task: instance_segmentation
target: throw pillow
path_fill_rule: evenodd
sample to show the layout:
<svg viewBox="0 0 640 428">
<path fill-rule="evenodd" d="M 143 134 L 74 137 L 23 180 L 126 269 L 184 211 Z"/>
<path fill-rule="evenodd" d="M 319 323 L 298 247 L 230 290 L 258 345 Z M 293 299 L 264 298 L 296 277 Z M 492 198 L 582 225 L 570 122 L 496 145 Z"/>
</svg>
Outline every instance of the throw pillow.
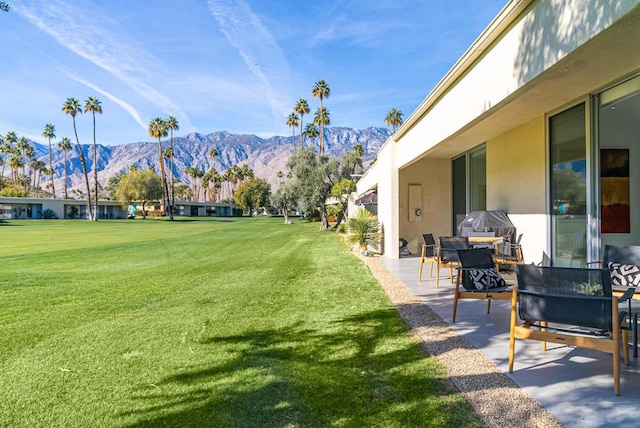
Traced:
<svg viewBox="0 0 640 428">
<path fill-rule="evenodd" d="M 491 288 L 506 286 L 506 282 L 496 270 L 495 268 L 487 268 L 485 269 L 472 269 L 468 271 L 469 279 L 474 286 L 478 290 L 485 290 Z"/>
<path fill-rule="evenodd" d="M 612 286 L 636 287 L 640 286 L 640 266 L 623 264 L 610 262 L 608 267 L 609 267 L 611 278 L 611 282 Z"/>
</svg>

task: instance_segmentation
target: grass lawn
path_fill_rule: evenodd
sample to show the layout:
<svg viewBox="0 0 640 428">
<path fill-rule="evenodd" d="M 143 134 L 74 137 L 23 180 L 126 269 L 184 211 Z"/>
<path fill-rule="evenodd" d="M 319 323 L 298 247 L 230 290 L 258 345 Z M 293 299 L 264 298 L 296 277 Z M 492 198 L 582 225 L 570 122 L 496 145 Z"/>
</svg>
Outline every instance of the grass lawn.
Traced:
<svg viewBox="0 0 640 428">
<path fill-rule="evenodd" d="M 0 222 L 0 427 L 148 427 L 163 426 L 190 427 L 335 427 L 483 426 L 471 408 L 447 382 L 443 368 L 419 346 L 365 266 L 349 252 L 337 234 L 318 231 L 318 225 L 300 222 L 285 226 L 281 219 L 236 219 L 101 221 L 42 220 Z"/>
</svg>

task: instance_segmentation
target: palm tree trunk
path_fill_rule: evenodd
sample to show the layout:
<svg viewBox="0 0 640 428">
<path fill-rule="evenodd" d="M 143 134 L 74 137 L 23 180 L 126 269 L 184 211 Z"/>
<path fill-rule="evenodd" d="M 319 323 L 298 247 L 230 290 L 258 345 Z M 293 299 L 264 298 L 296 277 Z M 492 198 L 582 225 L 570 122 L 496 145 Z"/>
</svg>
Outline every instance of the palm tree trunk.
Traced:
<svg viewBox="0 0 640 428">
<path fill-rule="evenodd" d="M 52 155 L 51 138 L 48 139 L 49 143 L 49 161 L 50 165 L 49 166 L 51 174 L 50 175 L 51 190 L 53 195 L 53 199 L 55 199 L 56 195 L 54 183 L 52 161 Z"/>
<path fill-rule="evenodd" d="M 83 171 L 87 193 L 87 208 L 90 221 L 93 217 L 93 213 L 91 203 L 91 191 L 87 171 L 85 158 L 79 140 L 77 133 L 77 130 L 75 122 L 75 116 L 72 116 L 73 120 L 73 124 L 74 132 L 79 153 L 81 163 Z"/>
<path fill-rule="evenodd" d="M 163 205 L 164 205 L 163 209 L 166 214 L 169 210 L 169 219 L 173 221 L 173 215 L 168 208 L 168 202 L 169 192 L 167 183 L 165 170 L 163 156 L 161 140 L 158 135 L 159 159 L 161 171 L 161 177 L 163 185 L 164 194 L 163 201 Z"/>
<path fill-rule="evenodd" d="M 302 112 L 300 115 L 300 127 L 299 140 L 300 144 L 299 144 L 301 149 L 304 148 L 303 141 L 303 118 L 304 114 Z"/>
<path fill-rule="evenodd" d="M 323 100 L 322 96 L 319 97 L 320 101 L 320 111 L 321 115 L 320 120 L 320 141 L 319 154 L 322 155 L 324 154 L 324 114 L 321 114 L 324 112 L 323 107 Z"/>
<path fill-rule="evenodd" d="M 68 179 L 67 160 L 67 152 L 68 151 L 64 150 L 64 199 L 68 199 L 68 185 L 67 187 Z"/>
<path fill-rule="evenodd" d="M 171 216 L 173 216 L 175 205 L 174 181 L 173 168 L 174 170 L 174 159 L 173 136 L 173 128 L 171 128 L 170 143 L 171 150 L 170 167 L 170 201 L 169 205 L 170 205 Z"/>
<path fill-rule="evenodd" d="M 94 201 L 95 201 L 94 205 L 95 211 L 93 220 L 96 221 L 98 220 L 98 175 L 97 170 L 98 166 L 97 151 L 96 139 L 95 128 L 95 112 L 92 112 L 93 116 L 93 145 L 94 167 Z"/>
</svg>

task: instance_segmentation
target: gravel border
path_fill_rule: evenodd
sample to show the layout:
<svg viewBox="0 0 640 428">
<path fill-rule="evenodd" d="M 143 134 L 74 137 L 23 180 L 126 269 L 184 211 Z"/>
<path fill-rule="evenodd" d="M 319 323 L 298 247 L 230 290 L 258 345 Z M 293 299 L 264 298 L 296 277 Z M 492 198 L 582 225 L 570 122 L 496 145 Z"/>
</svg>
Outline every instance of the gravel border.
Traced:
<svg viewBox="0 0 640 428">
<path fill-rule="evenodd" d="M 433 356 L 444 366 L 450 379 L 489 427 L 539 427 L 543 428 L 563 427 L 559 420 L 521 389 L 490 360 L 481 352 L 473 347 L 465 337 L 461 335 L 424 303 L 417 298 L 410 290 L 387 269 L 378 262 L 376 257 L 364 257 L 354 252 L 368 267 L 413 333 Z"/>
</svg>

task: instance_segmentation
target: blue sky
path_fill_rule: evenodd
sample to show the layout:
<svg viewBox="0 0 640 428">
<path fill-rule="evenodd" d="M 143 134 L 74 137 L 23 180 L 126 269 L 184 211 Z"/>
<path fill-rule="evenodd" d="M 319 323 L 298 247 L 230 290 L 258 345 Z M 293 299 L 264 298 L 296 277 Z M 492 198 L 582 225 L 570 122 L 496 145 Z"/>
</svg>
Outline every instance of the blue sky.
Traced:
<svg viewBox="0 0 640 428">
<path fill-rule="evenodd" d="M 40 135 L 46 123 L 54 124 L 57 137 L 74 137 L 70 118 L 60 111 L 67 97 L 77 98 L 82 104 L 91 95 L 102 101 L 103 114 L 97 117 L 97 143 L 109 145 L 151 140 L 146 133 L 149 119 L 174 115 L 181 125 L 177 135 L 222 131 L 255 134 L 263 137 L 292 134 L 285 121 L 299 97 L 307 100 L 313 113 L 320 103 L 310 95 L 314 83 L 322 78 L 330 85 L 331 95 L 325 102 L 330 114 L 331 126 L 353 127 L 386 126 L 383 120 L 392 106 L 402 111 L 405 119 L 417 106 L 504 6 L 508 0 L 335 0 L 331 1 L 257 0 L 8 0 L 12 12 L 0 14 L 0 135 L 10 131 L 42 143 L 46 141 Z M 77 116 L 79 138 L 82 144 L 91 143 L 91 115 Z"/>
</svg>

